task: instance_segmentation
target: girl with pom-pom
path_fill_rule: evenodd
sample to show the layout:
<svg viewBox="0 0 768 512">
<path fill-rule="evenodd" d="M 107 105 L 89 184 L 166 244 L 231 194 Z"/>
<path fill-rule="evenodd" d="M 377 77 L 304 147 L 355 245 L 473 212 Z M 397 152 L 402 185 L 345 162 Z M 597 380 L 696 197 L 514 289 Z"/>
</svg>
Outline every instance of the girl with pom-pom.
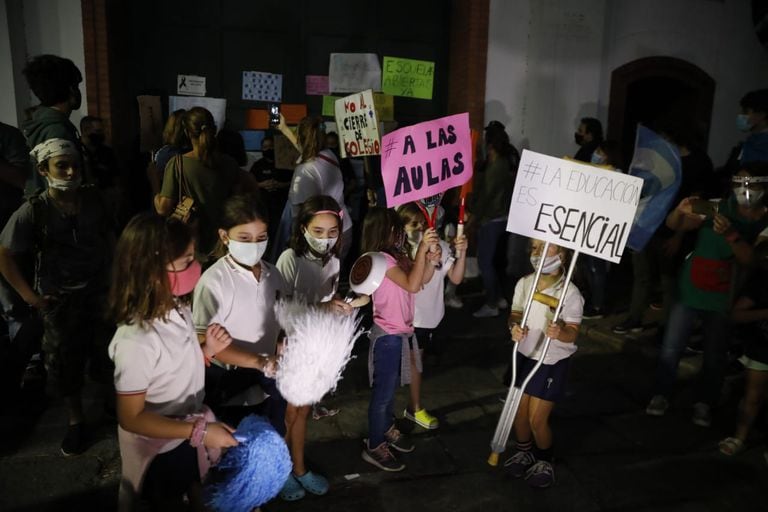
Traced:
<svg viewBox="0 0 768 512">
<path fill-rule="evenodd" d="M 394 425 L 394 396 L 399 376 L 402 385 L 410 383 L 410 354 L 418 355 L 418 344 L 413 336 L 414 294 L 422 288 L 428 257 L 435 261 L 439 253 L 429 253 L 429 247 L 439 241 L 434 228 L 426 230 L 412 262 L 406 250 L 406 237 L 402 221 L 395 211 L 378 207 L 369 209 L 363 226 L 362 252 L 380 251 L 385 256 L 387 268 L 384 279 L 372 296 L 374 323 L 370 333 L 371 345 L 369 351 L 369 375 L 373 388 L 368 411 L 369 425 L 369 435 L 362 453 L 363 460 L 385 471 L 402 471 L 406 466 L 396 458 L 391 449 L 404 453 L 412 452 L 414 447 Z M 421 362 L 417 356 L 416 365 L 420 370 Z"/>
<path fill-rule="evenodd" d="M 121 511 L 133 511 L 142 495 L 150 501 L 153 510 L 176 510 L 183 506 L 184 494 L 194 510 L 203 510 L 200 483 L 211 464 L 217 461 L 221 449 L 237 445 L 232 428 L 218 421 L 203 404 L 205 359 L 215 357 L 224 362 L 246 368 L 262 368 L 269 362 L 264 357 L 241 351 L 232 346 L 228 332 L 218 324 L 207 325 L 200 345 L 194 329 L 188 299 L 200 275 L 200 264 L 194 259 L 195 247 L 192 234 L 186 224 L 145 213 L 132 219 L 123 232 L 117 245 L 108 309 L 119 326 L 109 346 L 109 354 L 115 365 L 114 381 L 117 394 L 118 435 L 122 462 L 122 477 L 119 496 Z"/>
</svg>

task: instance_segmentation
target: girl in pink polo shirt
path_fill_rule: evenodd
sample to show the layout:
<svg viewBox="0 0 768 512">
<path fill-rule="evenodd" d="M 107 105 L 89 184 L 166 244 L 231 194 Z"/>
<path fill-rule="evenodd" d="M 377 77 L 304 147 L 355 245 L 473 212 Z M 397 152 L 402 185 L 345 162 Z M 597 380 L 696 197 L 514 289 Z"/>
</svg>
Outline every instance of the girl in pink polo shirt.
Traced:
<svg viewBox="0 0 768 512">
<path fill-rule="evenodd" d="M 426 231 L 412 262 L 409 257 L 404 228 L 401 219 L 393 209 L 373 208 L 367 212 L 363 229 L 362 252 L 378 251 L 385 255 L 387 263 L 387 270 L 382 285 L 372 294 L 374 323 L 370 336 L 371 344 L 369 352 L 369 375 L 373 389 L 368 411 L 369 423 L 369 437 L 366 441 L 362 456 L 364 460 L 385 471 L 401 471 L 406 467 L 394 456 L 391 449 L 404 453 L 413 451 L 414 447 L 396 428 L 393 415 L 394 397 L 399 375 L 401 384 L 410 383 L 410 341 L 413 335 L 414 294 L 422 288 L 429 247 L 438 242 L 438 236 L 432 228 Z"/>
</svg>

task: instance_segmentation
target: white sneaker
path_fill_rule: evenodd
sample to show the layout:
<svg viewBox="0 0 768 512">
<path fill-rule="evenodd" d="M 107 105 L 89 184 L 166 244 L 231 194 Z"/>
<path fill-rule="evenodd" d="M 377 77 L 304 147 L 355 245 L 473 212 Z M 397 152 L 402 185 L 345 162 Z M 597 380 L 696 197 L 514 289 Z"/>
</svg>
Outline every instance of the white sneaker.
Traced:
<svg viewBox="0 0 768 512">
<path fill-rule="evenodd" d="M 480 309 L 473 313 L 473 317 L 478 318 L 489 318 L 498 316 L 499 312 L 498 308 L 489 306 L 484 304 Z"/>
<path fill-rule="evenodd" d="M 696 425 L 703 427 L 707 427 L 711 426 L 712 417 L 711 416 L 711 409 L 709 405 L 702 402 L 698 402 L 693 405 L 693 409 L 692 422 Z"/>
<path fill-rule="evenodd" d="M 498 299 L 497 304 L 497 308 L 502 309 L 506 309 L 510 306 L 509 305 L 505 298 L 502 297 Z"/>
<path fill-rule="evenodd" d="M 669 403 L 666 397 L 662 395 L 655 395 L 651 400 L 648 405 L 646 409 L 646 414 L 653 416 L 664 416 L 666 412 L 669 407 Z"/>
<path fill-rule="evenodd" d="M 445 299 L 445 305 L 450 308 L 457 309 L 459 309 L 463 307 L 463 303 L 459 297 L 455 296 L 446 296 Z"/>
</svg>

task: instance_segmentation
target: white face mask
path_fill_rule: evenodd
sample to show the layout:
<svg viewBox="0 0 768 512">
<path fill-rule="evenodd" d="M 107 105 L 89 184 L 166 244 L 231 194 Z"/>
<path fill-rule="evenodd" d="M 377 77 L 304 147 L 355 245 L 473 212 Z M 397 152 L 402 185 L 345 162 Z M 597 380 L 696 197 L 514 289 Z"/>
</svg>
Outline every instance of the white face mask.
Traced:
<svg viewBox="0 0 768 512">
<path fill-rule="evenodd" d="M 339 237 L 321 239 L 311 236 L 308 231 L 304 230 L 304 236 L 310 248 L 317 253 L 322 255 L 326 255 L 335 245 Z"/>
<path fill-rule="evenodd" d="M 66 180 L 62 179 L 54 178 L 50 176 L 46 176 L 47 182 L 49 188 L 58 190 L 63 191 L 69 191 L 78 189 L 82 183 L 82 177 L 80 176 L 72 180 Z"/>
<path fill-rule="evenodd" d="M 542 270 L 542 274 L 551 274 L 555 272 L 560 268 L 562 264 L 559 253 L 555 255 L 546 257 L 544 263 Z M 530 258 L 531 263 L 535 271 L 538 267 L 539 263 L 541 259 L 541 256 L 536 256 L 532 255 Z"/>
<path fill-rule="evenodd" d="M 260 261 L 268 245 L 268 239 L 260 242 L 242 242 L 230 239 L 228 245 L 229 254 L 239 263 L 248 266 L 254 266 Z"/>
<path fill-rule="evenodd" d="M 733 192 L 739 205 L 745 207 L 755 207 L 760 205 L 764 194 L 764 190 L 751 190 L 747 187 L 743 186 L 738 186 L 733 188 Z"/>
</svg>

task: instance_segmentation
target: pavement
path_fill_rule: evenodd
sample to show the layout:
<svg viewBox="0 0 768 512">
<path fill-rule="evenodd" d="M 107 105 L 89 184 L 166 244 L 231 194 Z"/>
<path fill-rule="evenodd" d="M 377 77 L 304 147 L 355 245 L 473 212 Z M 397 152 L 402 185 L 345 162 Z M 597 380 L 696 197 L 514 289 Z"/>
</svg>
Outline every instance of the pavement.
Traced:
<svg viewBox="0 0 768 512">
<path fill-rule="evenodd" d="M 423 404 L 441 420 L 440 429 L 429 431 L 403 423 L 416 442 L 416 451 L 402 457 L 408 468 L 400 473 L 383 473 L 360 459 L 361 439 L 367 435 L 367 408 L 369 393 L 366 365 L 367 343 L 361 341 L 336 393 L 326 403 L 342 410 L 337 416 L 309 421 L 308 466 L 331 479 L 330 494 L 289 504 L 276 499 L 262 508 L 266 511 L 499 511 L 689 511 L 768 510 L 768 468 L 764 454 L 765 420 L 740 456 L 726 457 L 717 452 L 717 441 L 732 433 L 743 382 L 739 377 L 728 378 L 722 406 L 715 410 L 713 427 L 697 427 L 690 422 L 693 380 L 701 358 L 686 357 L 680 367 L 680 388 L 665 418 L 649 417 L 643 412 L 649 398 L 658 347 L 652 326 L 654 312 L 649 312 L 649 330 L 634 337 L 612 335 L 610 328 L 621 319 L 620 315 L 584 323 L 569 377 L 569 389 L 565 400 L 556 407 L 551 420 L 555 438 L 556 484 L 548 490 L 533 489 L 508 475 L 502 467 L 488 466 L 489 444 L 502 407 L 499 398 L 507 393 L 501 382 L 510 349 L 504 317 L 478 320 L 470 315 L 482 300 L 470 285 L 461 287 L 466 306 L 461 310 L 449 310 L 438 334 L 443 351 L 439 360 L 429 359 L 424 370 Z M 86 404 L 95 442 L 84 455 L 66 458 L 58 454 L 66 416 L 63 404 L 54 399 L 29 399 L 23 406 L 3 413 L 0 429 L 0 511 L 115 510 L 120 464 L 114 421 L 105 416 L 96 389 L 89 385 Z M 401 412 L 407 402 L 407 389 L 398 390 L 396 410 Z"/>
</svg>

